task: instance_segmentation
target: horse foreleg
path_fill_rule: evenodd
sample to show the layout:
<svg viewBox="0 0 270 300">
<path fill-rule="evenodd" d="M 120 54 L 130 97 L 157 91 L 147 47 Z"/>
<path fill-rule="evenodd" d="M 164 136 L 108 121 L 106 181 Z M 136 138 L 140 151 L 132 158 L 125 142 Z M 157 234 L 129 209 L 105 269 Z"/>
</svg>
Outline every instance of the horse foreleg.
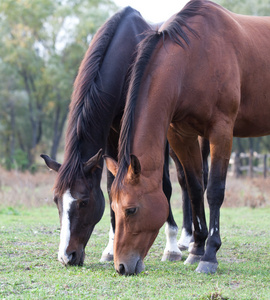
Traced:
<svg viewBox="0 0 270 300">
<path fill-rule="evenodd" d="M 190 200 L 189 198 L 185 176 L 183 168 L 179 160 L 173 150 L 170 147 L 170 155 L 172 158 L 175 164 L 177 172 L 177 175 L 178 181 L 180 185 L 182 193 L 182 203 L 183 219 L 181 235 L 177 245 L 180 250 L 187 250 L 191 241 L 192 237 L 192 213 Z"/>
<path fill-rule="evenodd" d="M 162 261 L 166 261 L 167 260 L 172 261 L 176 261 L 181 260 L 182 256 L 182 254 L 177 245 L 177 241 L 178 227 L 174 219 L 173 214 L 171 208 L 170 200 L 171 198 L 172 190 L 169 173 L 169 147 L 168 142 L 166 146 L 164 165 L 163 174 L 163 190 L 168 200 L 169 206 L 169 213 L 168 218 L 166 222 L 165 228 L 166 240 L 166 245 L 162 259 Z"/>
<path fill-rule="evenodd" d="M 115 228 L 115 216 L 114 212 L 111 207 L 111 187 L 114 180 L 114 177 L 112 173 L 108 170 L 107 171 L 107 191 L 109 196 L 110 204 L 110 210 L 111 224 L 109 232 L 109 240 L 107 245 L 101 256 L 100 262 L 111 261 L 113 261 L 113 247 Z M 113 130 L 111 130 L 108 140 L 106 151 L 106 154 L 113 158 L 117 161 L 117 148 L 119 135 Z"/>
<path fill-rule="evenodd" d="M 223 202 L 224 198 L 226 177 L 232 145 L 232 127 L 225 123 L 221 128 L 226 128 L 226 131 L 222 132 L 222 135 L 219 135 L 215 132 L 209 136 L 211 159 L 211 165 L 208 185 L 207 188 L 207 196 L 210 212 L 210 216 L 209 233 L 207 241 L 205 253 L 202 258 L 196 270 L 197 272 L 210 273 L 215 273 L 218 265 L 216 254 L 221 245 L 220 232 L 220 208 Z"/>
<path fill-rule="evenodd" d="M 107 245 L 103 252 L 101 257 L 100 262 L 111 261 L 113 261 L 113 246 L 115 227 L 115 216 L 113 211 L 111 207 L 111 203 L 110 192 L 112 183 L 114 179 L 114 177 L 108 170 L 107 172 L 107 188 L 110 200 L 110 208 L 111 224 L 109 234 L 109 240 Z"/>
<path fill-rule="evenodd" d="M 186 181 L 184 172 L 183 168 L 174 151 L 170 147 L 170 155 L 174 161 L 176 167 L 177 173 L 178 181 L 181 187 L 182 195 L 182 203 L 183 219 L 181 235 L 178 244 L 179 249 L 182 250 L 192 249 L 193 242 L 194 242 L 192 234 L 192 212 L 191 205 L 188 193 Z M 202 155 L 203 164 L 203 168 L 204 190 L 205 190 L 207 186 L 208 176 L 208 158 L 210 150 L 209 145 L 209 141 L 203 138 L 199 138 L 199 142 Z"/>
<path fill-rule="evenodd" d="M 200 149 L 197 137 L 184 137 L 177 133 L 177 132 L 174 128 L 170 127 L 168 134 L 168 138 L 170 145 L 176 154 L 182 165 L 184 170 L 187 186 L 192 208 L 192 217 L 194 226 L 194 230 L 193 234 L 194 238 L 194 243 L 190 253 L 185 263 L 188 264 L 192 264 L 200 260 L 204 253 L 205 241 L 208 233 L 206 224 L 203 199 L 204 189 L 202 170 L 202 161 Z"/>
<path fill-rule="evenodd" d="M 199 142 L 202 156 L 203 166 L 203 174 L 204 186 L 204 190 L 206 190 L 208 182 L 208 174 L 209 170 L 208 165 L 208 158 L 210 151 L 210 147 L 209 142 L 207 139 L 200 137 L 199 138 Z"/>
</svg>

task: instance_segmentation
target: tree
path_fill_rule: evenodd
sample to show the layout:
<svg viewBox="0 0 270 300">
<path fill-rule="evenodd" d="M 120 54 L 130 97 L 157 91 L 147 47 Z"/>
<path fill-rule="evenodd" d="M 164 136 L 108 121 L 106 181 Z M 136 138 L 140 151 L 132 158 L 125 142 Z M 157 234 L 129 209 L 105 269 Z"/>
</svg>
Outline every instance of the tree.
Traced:
<svg viewBox="0 0 270 300">
<path fill-rule="evenodd" d="M 219 4 L 233 12 L 241 14 L 259 16 L 270 16 L 270 4 L 268 0 L 215 0 L 215 2 Z"/>
<path fill-rule="evenodd" d="M 28 167 L 34 164 L 37 147 L 47 150 L 50 146 L 51 157 L 55 158 L 66 120 L 72 87 L 79 65 L 91 39 L 95 32 L 116 9 L 112 0 L 44 0 L 34 1 L 24 0 L 20 1 L 2 0 L 0 4 L 0 33 L 2 38 L 0 42 L 0 84 L 1 88 L 0 95 L 0 106 L 2 111 L 0 122 L 0 134 L 2 142 L 0 155 L 11 165 L 16 161 L 16 150 L 25 153 Z"/>
</svg>

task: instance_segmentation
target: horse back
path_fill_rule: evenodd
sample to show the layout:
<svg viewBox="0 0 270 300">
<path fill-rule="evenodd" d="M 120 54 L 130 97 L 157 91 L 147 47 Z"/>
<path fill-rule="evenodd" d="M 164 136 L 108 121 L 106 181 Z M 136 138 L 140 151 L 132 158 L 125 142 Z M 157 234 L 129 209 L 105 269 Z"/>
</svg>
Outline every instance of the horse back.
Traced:
<svg viewBox="0 0 270 300">
<path fill-rule="evenodd" d="M 189 32 L 190 46 L 183 49 L 171 41 L 167 43 L 171 50 L 159 48 L 163 57 L 167 56 L 167 67 L 171 65 L 171 71 L 179 80 L 181 88 L 174 90 L 174 98 L 179 102 L 178 109 L 174 114 L 174 120 L 185 121 L 181 124 L 190 124 L 183 130 L 186 134 L 195 129 L 196 134 L 207 135 L 207 128 L 212 127 L 212 122 L 219 122 L 215 119 L 227 117 L 235 121 L 234 136 L 258 136 L 270 133 L 270 122 L 266 122 L 270 109 L 270 38 L 270 17 L 260 17 L 246 16 L 235 14 L 211 2 L 207 2 L 197 15 L 188 20 L 188 25 L 197 32 L 197 36 Z M 181 55 L 168 56 L 168 52 L 173 53 L 177 51 Z M 173 65 L 179 66 L 177 71 Z M 196 99 L 195 105 L 190 105 Z"/>
</svg>

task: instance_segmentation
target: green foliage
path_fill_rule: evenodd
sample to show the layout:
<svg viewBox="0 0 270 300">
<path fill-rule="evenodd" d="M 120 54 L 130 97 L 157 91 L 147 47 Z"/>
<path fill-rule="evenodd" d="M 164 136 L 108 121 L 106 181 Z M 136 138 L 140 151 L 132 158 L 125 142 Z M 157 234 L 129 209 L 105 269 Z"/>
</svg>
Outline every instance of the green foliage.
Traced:
<svg viewBox="0 0 270 300">
<path fill-rule="evenodd" d="M 262 16 L 270 16 L 270 4 L 268 0 L 218 0 L 213 1 L 219 4 L 233 12 L 241 14 L 249 15 Z"/>
<path fill-rule="evenodd" d="M 0 144 L 0 160 L 10 167 L 17 165 L 15 153 L 18 149 L 27 154 L 27 169 L 35 163 L 35 155 L 42 151 L 50 152 L 49 148 L 58 148 L 65 122 L 73 84 L 80 63 L 91 39 L 95 32 L 116 9 L 112 0 L 44 0 L 34 1 L 24 0 L 20 1 L 2 0 L 0 4 L 0 58 L 0 139 L 5 142 Z"/>
<path fill-rule="evenodd" d="M 22 171 L 28 170 L 27 169 L 29 165 L 29 162 L 27 157 L 27 153 L 26 153 L 22 150 L 18 148 L 18 149 L 15 150 L 14 158 L 12 161 L 8 159 L 5 162 L 7 169 L 16 169 Z"/>
</svg>

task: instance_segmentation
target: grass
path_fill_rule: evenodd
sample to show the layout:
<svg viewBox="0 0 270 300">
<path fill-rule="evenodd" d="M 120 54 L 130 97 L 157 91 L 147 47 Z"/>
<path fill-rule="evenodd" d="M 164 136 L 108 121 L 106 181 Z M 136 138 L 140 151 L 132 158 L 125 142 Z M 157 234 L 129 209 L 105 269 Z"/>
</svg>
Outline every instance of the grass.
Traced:
<svg viewBox="0 0 270 300">
<path fill-rule="evenodd" d="M 256 179 L 228 179 L 226 197 L 221 213 L 221 236 L 223 244 L 218 253 L 219 266 L 216 274 L 212 275 L 198 274 L 194 272 L 196 265 L 188 267 L 181 262 L 160 262 L 165 244 L 164 227 L 160 233 L 145 260 L 146 270 L 138 276 L 122 277 L 115 272 L 113 263 L 100 263 L 99 260 L 108 240 L 109 220 L 108 204 L 101 222 L 96 227 L 87 247 L 84 267 L 63 267 L 57 260 L 57 254 L 60 234 L 58 212 L 51 199 L 54 174 L 49 172 L 32 175 L 28 173 L 7 172 L 1 169 L 0 188 L 0 299 L 158 299 L 270 299 L 270 231 L 270 200 L 270 180 Z M 175 181 L 175 173 L 172 172 L 173 190 L 172 202 L 177 223 L 181 224 L 182 217 L 179 185 Z M 187 253 L 183 252 L 183 259 L 187 258 Z"/>
<path fill-rule="evenodd" d="M 57 260 L 57 254 L 59 238 L 59 223 L 57 209 L 49 206 L 45 207 L 26 209 L 5 207 L 0 210 L 0 232 L 1 236 L 0 253 L 0 299 L 7 299 L 141 299 L 270 299 L 270 257 L 269 253 L 270 241 L 269 226 L 270 228 L 269 208 L 223 208 L 221 216 L 222 239 L 223 245 L 218 254 L 219 266 L 217 273 L 213 275 L 198 274 L 194 272 L 196 266 L 187 267 L 181 262 L 160 262 L 165 240 L 163 228 L 145 260 L 146 270 L 138 276 L 122 277 L 115 273 L 113 263 L 98 263 L 101 253 L 107 242 L 109 223 L 109 213 L 107 209 L 103 218 L 96 228 L 87 247 L 84 267 L 63 267 Z M 182 216 L 179 210 L 175 219 L 180 220 Z M 184 253 L 184 260 L 188 254 Z"/>
</svg>

